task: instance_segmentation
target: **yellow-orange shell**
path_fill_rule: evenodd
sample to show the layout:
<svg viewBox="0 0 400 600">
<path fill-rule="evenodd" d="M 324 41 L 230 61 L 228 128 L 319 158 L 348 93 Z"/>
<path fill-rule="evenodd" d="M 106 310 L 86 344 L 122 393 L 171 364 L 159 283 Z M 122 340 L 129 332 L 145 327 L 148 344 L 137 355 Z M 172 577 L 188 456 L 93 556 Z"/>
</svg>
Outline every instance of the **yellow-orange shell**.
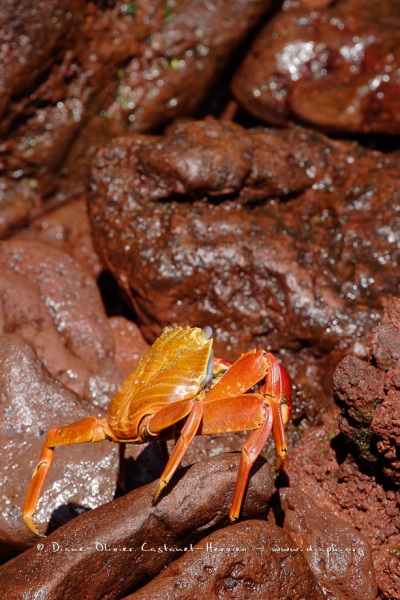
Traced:
<svg viewBox="0 0 400 600">
<path fill-rule="evenodd" d="M 111 401 L 108 413 L 108 425 L 118 438 L 141 441 L 138 435 L 138 426 L 144 416 L 153 414 L 167 404 L 193 397 L 197 395 L 210 370 L 210 363 L 213 359 L 212 338 L 199 328 L 182 327 L 167 328 L 154 343 L 135 369 L 128 376 Z"/>
</svg>

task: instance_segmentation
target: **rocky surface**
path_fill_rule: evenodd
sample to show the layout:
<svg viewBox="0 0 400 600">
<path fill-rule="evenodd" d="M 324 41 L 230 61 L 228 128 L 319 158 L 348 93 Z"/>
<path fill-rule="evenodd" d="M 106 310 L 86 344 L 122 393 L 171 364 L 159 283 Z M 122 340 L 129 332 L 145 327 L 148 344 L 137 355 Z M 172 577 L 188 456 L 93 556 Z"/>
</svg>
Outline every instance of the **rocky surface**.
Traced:
<svg viewBox="0 0 400 600">
<path fill-rule="evenodd" d="M 284 519 L 284 528 L 296 543 L 298 548 L 302 551 L 309 565 L 323 589 L 326 598 L 352 598 L 356 600 L 375 600 L 377 589 L 370 545 L 365 537 L 330 511 L 319 507 L 310 496 L 297 488 L 283 488 L 279 491 L 280 505 Z"/>
<path fill-rule="evenodd" d="M 374 332 L 369 363 L 363 362 L 354 357 L 348 357 L 341 362 L 335 373 L 334 389 L 342 414 L 339 420 L 339 429 L 350 442 L 358 457 L 370 463 L 375 473 L 388 478 L 396 487 L 400 487 L 400 459 L 398 455 L 400 444 L 400 299 L 396 298 L 389 302 L 381 323 Z"/>
<path fill-rule="evenodd" d="M 0 249 L 1 286 L 1 327 L 3 332 L 17 334 L 33 344 L 39 357 L 53 375 L 75 392 L 106 408 L 111 397 L 122 381 L 122 376 L 117 370 L 113 360 L 114 340 L 95 281 L 86 270 L 67 254 L 54 248 L 49 253 L 49 246 L 38 241 L 18 240 L 9 240 L 1 242 Z"/>
<path fill-rule="evenodd" d="M 42 598 L 54 600 L 69 597 L 77 600 L 89 597 L 93 600 L 120 598 L 156 575 L 186 547 L 196 543 L 215 529 L 228 523 L 228 515 L 240 458 L 235 453 L 206 460 L 178 473 L 171 482 L 168 493 L 154 506 L 152 499 L 157 486 L 155 482 L 132 492 L 107 505 L 81 515 L 43 540 L 26 552 L 0 568 L 0 587 L 7 598 L 14 599 L 40 594 Z M 243 518 L 254 518 L 264 515 L 272 490 L 271 469 L 259 458 L 253 469 L 243 508 Z M 306 562 L 299 559 L 292 561 L 301 570 L 308 572 Z M 308 581 L 316 585 L 308 573 Z"/>
<path fill-rule="evenodd" d="M 190 323 L 214 328 L 217 354 L 232 360 L 251 347 L 263 347 L 280 354 L 298 387 L 300 400 L 315 415 L 315 403 L 328 406 L 332 395 L 332 368 L 346 352 L 365 357 L 370 332 L 381 316 L 388 297 L 398 292 L 398 276 L 400 223 L 398 210 L 399 160 L 363 148 L 357 144 L 331 140 L 317 133 L 298 128 L 283 130 L 248 129 L 209 118 L 201 122 L 187 121 L 172 125 L 163 136 L 133 136 L 120 138 L 96 157 L 93 170 L 93 193 L 89 206 L 97 251 L 133 305 L 146 339 L 153 340 L 167 324 Z"/>
<path fill-rule="evenodd" d="M 1 392 L 0 443 L 2 447 L 0 497 L 1 514 L 0 531 L 0 555 L 5 556 L 22 551 L 31 545 L 35 539 L 33 535 L 23 524 L 21 512 L 34 467 L 39 458 L 48 430 L 57 425 L 63 425 L 89 415 L 105 416 L 100 409 L 83 400 L 50 375 L 29 344 L 18 335 L 6 334 L 0 336 L 0 386 Z M 115 494 L 118 469 L 118 453 L 115 444 L 87 444 L 82 453 L 82 446 L 70 446 L 57 449 L 36 514 L 36 522 L 44 532 L 50 522 L 50 529 L 56 527 L 82 512 L 111 500 Z"/>
<path fill-rule="evenodd" d="M 326 413 L 323 426 L 305 432 L 299 446 L 290 453 L 286 468 L 290 486 L 297 486 L 310 495 L 320 508 L 330 510 L 364 535 L 371 545 L 380 598 L 397 598 L 400 594 L 400 572 L 398 568 L 398 554 L 400 546 L 400 516 L 398 450 L 400 443 L 399 425 L 400 397 L 400 387 L 398 383 L 400 356 L 399 351 L 400 299 L 392 299 L 388 304 L 381 324 L 375 330 L 372 338 L 370 362 L 363 362 L 348 356 L 339 365 L 335 372 L 335 393 L 342 410 L 338 423 L 336 413 Z"/>
<path fill-rule="evenodd" d="M 227 598 L 243 599 L 252 598 L 278 598 L 282 600 L 301 600 L 305 598 L 322 599 L 326 597 L 314 577 L 303 556 L 285 531 L 268 522 L 254 519 L 218 531 L 201 540 L 192 550 L 174 562 L 148 584 L 134 594 L 127 596 L 125 600 L 151 599 L 156 600 L 190 599 L 194 597 Z"/>
<path fill-rule="evenodd" d="M 121 598 L 198 596 L 360 599 L 400 598 L 399 411 L 400 301 L 392 298 L 399 295 L 399 153 L 370 152 L 357 143 L 330 139 L 314 130 L 357 135 L 367 147 L 398 148 L 398 9 L 396 0 L 286 0 L 281 3 L 256 0 L 109 2 L 4 0 L 0 10 L 0 237 L 14 236 L 0 245 L 0 512 L 0 562 L 0 589 L 6 598 Z M 273 494 L 272 473 L 260 458 L 252 475 L 241 522 L 230 526 L 228 519 L 239 457 L 222 453 L 240 449 L 249 432 L 195 437 L 179 471 L 155 507 L 150 502 L 165 459 L 157 444 L 129 445 L 124 463 L 126 496 L 117 485 L 118 446 L 107 442 L 58 448 L 35 517 L 48 538 L 34 538 L 21 522 L 21 507 L 48 429 L 90 415 L 101 416 L 122 377 L 128 374 L 164 326 L 173 323 L 214 327 L 217 355 L 232 360 L 249 347 L 264 347 L 277 353 L 290 370 L 296 393 L 288 434 L 290 454 L 285 470 L 274 480 L 279 492 Z M 257 38 L 231 84 L 241 108 L 227 99 L 231 68 L 240 63 L 236 48 L 261 16 L 273 6 L 275 16 Z M 180 121 L 161 129 L 178 115 L 210 113 L 226 120 Z M 250 129 L 261 121 L 282 125 L 303 122 L 315 129 Z M 69 196 L 88 186 L 88 163 L 95 156 L 88 222 L 85 193 Z M 235 543 L 232 552 L 204 552 L 203 544 L 226 548 Z M 275 452 L 272 438 L 262 453 L 272 465 Z M 117 138 L 109 148 L 95 153 L 112 138 Z"/>
<path fill-rule="evenodd" d="M 233 93 L 243 107 L 259 119 L 278 125 L 299 122 L 327 131 L 338 133 L 373 133 L 400 135 L 400 111 L 398 102 L 400 53 L 400 17 L 397 0 L 341 0 L 333 2 L 317 0 L 285 0 L 283 7 L 258 35 L 232 81 Z"/>
<path fill-rule="evenodd" d="M 95 278 L 99 277 L 103 268 L 94 249 L 90 224 L 87 213 L 86 195 L 82 194 L 32 220 L 29 226 L 14 233 L 10 239 L 39 241 L 69 254 Z"/>
<path fill-rule="evenodd" d="M 270 5 L 270 1 L 250 0 L 216 0 L 208 3 L 152 0 L 145 3 L 117 1 L 113 3 L 55 0 L 46 3 L 36 0 L 28 5 L 21 0 L 5 0 L 0 6 L 0 37 L 3 41 L 0 51 L 0 234 L 4 235 L 34 216 L 35 210 L 48 195 L 56 193 L 62 198 L 85 188 L 88 164 L 96 149 L 117 134 L 130 129 L 144 131 L 160 126 L 178 115 L 196 113 L 221 73 L 233 57 L 233 52 Z"/>
<path fill-rule="evenodd" d="M 289 456 L 286 467 L 290 487 L 296 486 L 313 498 L 314 502 L 323 510 L 328 510 L 351 526 L 358 530 L 368 541 L 372 549 L 375 574 L 380 598 L 395 598 L 399 596 L 400 586 L 398 563 L 398 549 L 400 545 L 400 508 L 398 491 L 382 483 L 371 474 L 360 470 L 358 465 L 347 451 L 345 441 L 338 431 L 336 414 L 325 414 L 324 425 L 305 432 L 299 445 Z"/>
</svg>

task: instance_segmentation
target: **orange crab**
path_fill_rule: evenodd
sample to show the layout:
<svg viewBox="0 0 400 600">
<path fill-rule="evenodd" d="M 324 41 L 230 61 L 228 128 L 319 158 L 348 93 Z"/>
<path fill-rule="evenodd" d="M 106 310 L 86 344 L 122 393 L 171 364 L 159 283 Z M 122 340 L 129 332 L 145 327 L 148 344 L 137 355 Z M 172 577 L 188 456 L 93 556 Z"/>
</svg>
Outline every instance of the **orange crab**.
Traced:
<svg viewBox="0 0 400 600">
<path fill-rule="evenodd" d="M 107 418 L 100 419 L 89 417 L 49 431 L 42 453 L 34 471 L 23 509 L 24 522 L 32 532 L 41 535 L 36 526 L 33 517 L 53 456 L 55 446 L 107 440 L 120 443 L 122 458 L 126 443 L 140 443 L 156 440 L 178 439 L 161 476 L 154 500 L 156 501 L 176 470 L 195 435 L 200 435 L 249 430 L 253 430 L 242 449 L 232 506 L 229 515 L 231 521 L 238 519 L 251 466 L 261 452 L 272 430 L 278 455 L 277 468 L 281 467 L 285 459 L 287 450 L 284 426 L 289 419 L 292 400 L 292 390 L 288 374 L 273 355 L 262 350 L 253 350 L 244 354 L 232 365 L 220 359 L 214 359 L 212 332 L 211 328 L 176 327 L 166 329 L 139 364 L 129 375 L 111 401 Z M 258 392 L 246 392 L 264 380 Z"/>
</svg>

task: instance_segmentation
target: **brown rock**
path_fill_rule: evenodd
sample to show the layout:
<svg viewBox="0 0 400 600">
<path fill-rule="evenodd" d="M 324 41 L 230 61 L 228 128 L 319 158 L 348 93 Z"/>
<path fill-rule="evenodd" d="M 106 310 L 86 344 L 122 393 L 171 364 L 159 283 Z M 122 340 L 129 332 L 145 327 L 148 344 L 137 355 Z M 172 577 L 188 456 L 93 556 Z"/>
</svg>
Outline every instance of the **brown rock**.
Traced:
<svg viewBox="0 0 400 600">
<path fill-rule="evenodd" d="M 87 599 L 89 593 L 92 600 L 119 598 L 156 575 L 166 565 L 177 556 L 167 548 L 183 548 L 195 543 L 216 528 L 227 524 L 239 459 L 239 455 L 222 455 L 201 462 L 176 474 L 167 491 L 157 505 L 152 506 L 152 497 L 158 484 L 153 483 L 134 491 L 98 509 L 81 515 L 43 540 L 39 539 L 39 544 L 0 568 L 0 589 L 10 600 L 41 593 L 54 600 L 64 598 Z M 272 491 L 272 481 L 270 471 L 264 460 L 260 458 L 254 466 L 243 508 L 243 517 L 259 517 L 264 514 Z M 146 551 L 155 547 L 156 552 Z"/>
<path fill-rule="evenodd" d="M 252 347 L 263 347 L 278 353 L 284 347 L 283 359 L 304 398 L 304 402 L 331 405 L 331 373 L 344 353 L 367 354 L 367 339 L 382 313 L 387 297 L 397 292 L 399 251 L 394 242 L 399 231 L 399 222 L 392 215 L 399 185 L 398 162 L 381 154 L 369 152 L 354 144 L 329 140 L 321 135 L 298 128 L 286 130 L 245 130 L 238 125 L 209 119 L 199 122 L 181 122 L 171 126 L 163 136 L 136 136 L 120 138 L 96 157 L 93 173 L 94 192 L 89 207 L 98 252 L 133 305 L 146 340 L 153 341 L 167 324 L 212 325 L 216 338 L 216 354 L 231 360 Z M 375 228 L 377 210 L 380 216 L 380 227 Z"/>
<path fill-rule="evenodd" d="M 25 230 L 20 231 L 13 235 L 12 239 L 40 241 L 65 252 L 71 256 L 91 273 L 94 278 L 100 274 L 102 267 L 94 250 L 90 225 L 87 212 L 85 195 L 81 195 L 35 219 L 31 223 Z"/>
<path fill-rule="evenodd" d="M 95 281 L 78 263 L 65 253 L 40 242 L 24 240 L 11 240 L 0 244 L 0 266 L 3 270 L 1 298 L 2 331 L 6 333 L 16 333 L 33 344 L 39 357 L 54 376 L 74 391 L 106 408 L 111 397 L 122 381 L 122 376 L 117 370 L 113 361 L 114 341 Z"/>
<path fill-rule="evenodd" d="M 156 0 L 141 3 L 118 0 L 110 4 L 101 2 L 87 3 L 82 0 L 57 0 L 45 3 L 35 0 L 27 5 L 21 0 L 4 0 L 0 7 L 0 39 L 4 40 L 0 52 L 0 174 L 9 184 L 11 195 L 14 183 L 24 181 L 26 189 L 33 183 L 39 199 L 57 192 L 59 199 L 85 189 L 88 166 L 97 148 L 125 130 L 147 131 L 160 126 L 179 115 L 193 114 L 200 110 L 219 76 L 231 61 L 234 51 L 273 2 L 256 0 L 213 0 L 209 3 Z M 10 197 L 0 204 L 1 233 L 6 234 L 15 225 L 29 220 L 31 213 L 27 204 L 18 203 L 20 210 L 9 211 Z"/>
<path fill-rule="evenodd" d="M 75 394 L 53 378 L 38 359 L 32 347 L 20 337 L 15 335 L 1 335 L 0 340 L 0 412 L 0 444 L 2 451 L 0 466 L 1 493 L 0 500 L 2 518 L 0 528 L 0 552 L 2 556 L 17 553 L 33 544 L 34 537 L 22 521 L 22 508 L 34 467 L 40 455 L 48 429 L 91 415 L 104 416 L 102 412 L 83 399 L 79 399 Z M 83 451 L 81 446 L 70 446 L 57 449 L 52 467 L 46 481 L 46 485 L 38 505 L 36 521 L 44 531 L 51 520 L 51 529 L 65 522 L 81 512 L 110 501 L 115 494 L 118 463 L 118 454 L 116 444 L 86 444 Z"/>
<path fill-rule="evenodd" d="M 397 74 L 400 63 L 398 0 L 339 0 L 332 3 L 315 0 L 284 2 L 283 9 L 262 30 L 233 78 L 232 87 L 235 97 L 249 112 L 262 120 L 281 125 L 298 121 L 329 132 L 382 133 L 392 135 L 400 134 L 400 113 L 398 101 L 399 85 Z"/>
<path fill-rule="evenodd" d="M 117 316 L 109 318 L 108 322 L 110 326 L 114 339 L 115 349 L 114 361 L 120 372 L 126 377 L 137 365 L 139 361 L 147 352 L 149 348 L 149 344 L 145 341 L 139 328 L 136 324 L 123 317 Z"/>
<path fill-rule="evenodd" d="M 154 600 L 189 600 L 194 597 L 203 598 L 233 598 L 237 599 L 260 598 L 278 598 L 282 600 L 302 600 L 306 598 L 321 599 L 325 596 L 312 574 L 302 554 L 286 532 L 272 524 L 259 520 L 250 520 L 212 533 L 171 564 L 159 575 L 139 591 L 125 598 L 129 600 L 144 600 L 150 598 Z"/>
<path fill-rule="evenodd" d="M 399 368 L 400 362 L 400 299 L 393 299 L 387 303 L 381 322 L 375 329 L 371 342 L 371 357 L 373 362 L 380 370 L 384 372 Z"/>
<path fill-rule="evenodd" d="M 400 355 L 399 351 L 400 325 L 400 299 L 394 298 L 388 302 L 381 325 L 376 328 L 373 338 L 371 360 L 370 364 L 364 363 L 355 357 L 348 357 L 339 364 L 334 377 L 334 389 L 337 401 L 343 410 L 339 420 L 339 428 L 356 450 L 356 455 L 374 464 L 374 471 L 378 477 L 382 473 L 399 488 L 400 482 L 400 460 L 398 454 L 400 443 Z"/>
<path fill-rule="evenodd" d="M 400 507 L 398 493 L 381 482 L 377 481 L 373 475 L 360 471 L 353 458 L 346 455 L 346 445 L 342 435 L 338 433 L 336 413 L 326 414 L 324 416 L 324 425 L 305 432 L 299 445 L 290 452 L 285 468 L 291 486 L 296 486 L 311 497 L 321 509 L 330 511 L 366 537 L 372 549 L 375 572 L 380 598 L 391 598 L 400 596 L 400 583 L 397 570 L 393 566 L 393 557 L 398 560 L 398 556 L 390 553 L 400 545 Z"/>
<path fill-rule="evenodd" d="M 35 191 L 36 185 L 36 180 L 12 181 L 4 177 L 0 177 L 0 240 L 5 237 L 16 228 L 23 225 L 33 219 L 39 213 L 42 208 L 42 203 L 39 194 Z"/>
<path fill-rule="evenodd" d="M 377 591 L 371 550 L 366 538 L 331 512 L 320 508 L 309 495 L 296 488 L 286 488 L 280 490 L 279 494 L 284 517 L 284 527 L 304 555 L 317 580 L 322 587 L 326 596 L 341 598 L 352 598 L 356 600 L 375 600 Z"/>
</svg>

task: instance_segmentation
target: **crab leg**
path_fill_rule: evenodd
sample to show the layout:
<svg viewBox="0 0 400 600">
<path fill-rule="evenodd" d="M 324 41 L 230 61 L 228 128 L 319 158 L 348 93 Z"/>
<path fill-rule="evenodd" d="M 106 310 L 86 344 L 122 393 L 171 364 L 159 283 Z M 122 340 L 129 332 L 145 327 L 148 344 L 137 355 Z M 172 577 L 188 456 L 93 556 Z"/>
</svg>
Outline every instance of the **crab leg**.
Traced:
<svg viewBox="0 0 400 600">
<path fill-rule="evenodd" d="M 269 407 L 266 409 L 266 418 L 261 427 L 252 432 L 244 444 L 242 448 L 233 499 L 229 515 L 230 521 L 233 522 L 238 519 L 250 471 L 252 466 L 260 454 L 268 439 L 273 425 L 273 414 Z"/>
<path fill-rule="evenodd" d="M 203 401 L 195 401 L 193 406 L 185 423 L 181 431 L 180 436 L 177 441 L 166 466 L 160 478 L 157 490 L 153 498 L 154 503 L 160 495 L 162 491 L 168 483 L 177 469 L 190 444 L 197 433 L 203 416 Z"/>
<path fill-rule="evenodd" d="M 39 532 L 33 519 L 36 508 L 44 483 L 52 462 L 55 447 L 65 445 L 87 442 L 98 442 L 106 439 L 110 437 L 104 428 L 105 421 L 92 417 L 88 417 L 62 427 L 53 429 L 49 431 L 48 435 L 39 460 L 35 468 L 22 511 L 25 523 L 32 532 L 38 535 L 44 535 Z"/>
</svg>

